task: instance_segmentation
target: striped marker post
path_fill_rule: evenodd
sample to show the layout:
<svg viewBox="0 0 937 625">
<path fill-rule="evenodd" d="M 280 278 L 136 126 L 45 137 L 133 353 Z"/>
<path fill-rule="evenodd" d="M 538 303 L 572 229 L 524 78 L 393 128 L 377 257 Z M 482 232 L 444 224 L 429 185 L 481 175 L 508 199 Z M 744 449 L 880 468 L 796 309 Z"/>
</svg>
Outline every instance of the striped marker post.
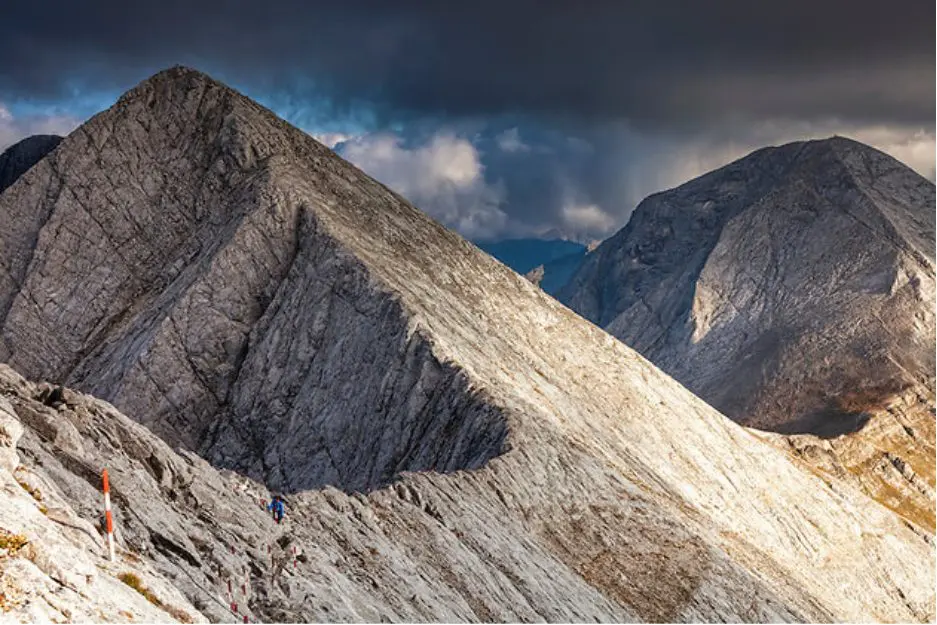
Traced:
<svg viewBox="0 0 937 625">
<path fill-rule="evenodd" d="M 113 522 L 109 490 L 109 481 L 107 469 L 105 468 L 102 475 L 103 479 L 103 485 L 105 508 L 106 526 L 109 557 L 111 562 L 115 562 L 115 550 L 113 534 Z"/>
</svg>

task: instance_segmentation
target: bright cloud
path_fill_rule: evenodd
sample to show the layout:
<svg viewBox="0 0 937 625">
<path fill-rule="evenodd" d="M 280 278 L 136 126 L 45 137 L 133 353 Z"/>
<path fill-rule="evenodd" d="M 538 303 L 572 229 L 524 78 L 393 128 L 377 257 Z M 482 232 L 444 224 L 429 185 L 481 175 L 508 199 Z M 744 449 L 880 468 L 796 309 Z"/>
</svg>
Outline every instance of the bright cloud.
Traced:
<svg viewBox="0 0 937 625">
<path fill-rule="evenodd" d="M 606 213 L 603 209 L 594 204 L 578 204 L 574 203 L 564 205 L 561 210 L 561 215 L 564 227 L 564 233 L 578 239 L 586 239 L 591 234 L 597 232 L 607 232 L 617 225 L 615 217 Z"/>
<path fill-rule="evenodd" d="M 507 217 L 501 208 L 503 193 L 499 188 L 486 182 L 480 154 L 469 140 L 442 131 L 419 145 L 407 145 L 400 136 L 388 132 L 361 136 L 344 142 L 338 148 L 341 155 L 374 177 L 391 187 L 437 220 L 471 238 L 484 238 L 496 236 L 505 225 Z"/>
<path fill-rule="evenodd" d="M 347 141 L 353 138 L 353 135 L 335 132 L 327 132 L 325 133 L 315 133 L 311 135 L 318 141 L 331 149 L 335 149 L 338 145 Z"/>
<path fill-rule="evenodd" d="M 633 209 L 648 195 L 674 187 L 766 146 L 835 135 L 847 136 L 881 149 L 933 180 L 936 148 L 934 133 L 925 129 L 894 127 L 856 127 L 834 122 L 818 123 L 772 121 L 748 125 L 741 131 L 718 127 L 708 134 L 643 133 L 626 123 L 610 123 L 579 136 L 512 126 L 492 132 L 475 127 L 466 132 L 441 131 L 420 142 L 402 138 L 413 134 L 376 133 L 348 139 L 336 148 L 341 154 L 406 197 L 430 215 L 468 237 L 478 239 L 535 236 L 544 232 L 583 241 L 607 237 L 625 225 Z"/>
</svg>

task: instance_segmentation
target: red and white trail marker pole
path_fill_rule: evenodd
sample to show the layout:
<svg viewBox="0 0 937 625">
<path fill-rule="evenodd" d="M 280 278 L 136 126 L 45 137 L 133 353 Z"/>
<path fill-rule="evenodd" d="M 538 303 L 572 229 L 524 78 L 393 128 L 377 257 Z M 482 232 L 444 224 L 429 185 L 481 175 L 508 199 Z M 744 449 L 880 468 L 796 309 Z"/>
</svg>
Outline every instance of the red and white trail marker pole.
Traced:
<svg viewBox="0 0 937 625">
<path fill-rule="evenodd" d="M 109 481 L 107 469 L 105 468 L 102 473 L 105 508 L 106 526 L 108 547 L 109 557 L 111 562 L 115 562 L 115 550 L 113 534 L 113 522 L 109 490 Z"/>
</svg>

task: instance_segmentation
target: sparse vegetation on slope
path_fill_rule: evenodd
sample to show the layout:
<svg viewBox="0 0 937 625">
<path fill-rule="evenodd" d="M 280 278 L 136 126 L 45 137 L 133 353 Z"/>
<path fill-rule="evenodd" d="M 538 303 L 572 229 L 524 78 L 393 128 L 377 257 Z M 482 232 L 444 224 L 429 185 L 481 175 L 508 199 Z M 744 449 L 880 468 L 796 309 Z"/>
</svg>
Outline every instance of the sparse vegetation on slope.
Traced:
<svg viewBox="0 0 937 625">
<path fill-rule="evenodd" d="M 15 556 L 18 551 L 30 542 L 24 534 L 15 534 L 0 527 L 0 548 L 3 552 L 1 555 L 6 557 Z"/>
<path fill-rule="evenodd" d="M 171 615 L 177 621 L 183 623 L 194 623 L 192 617 L 182 609 L 172 606 L 166 604 L 157 597 L 143 582 L 139 575 L 133 572 L 124 572 L 118 575 L 118 579 L 128 586 L 135 590 L 155 606 Z"/>
</svg>

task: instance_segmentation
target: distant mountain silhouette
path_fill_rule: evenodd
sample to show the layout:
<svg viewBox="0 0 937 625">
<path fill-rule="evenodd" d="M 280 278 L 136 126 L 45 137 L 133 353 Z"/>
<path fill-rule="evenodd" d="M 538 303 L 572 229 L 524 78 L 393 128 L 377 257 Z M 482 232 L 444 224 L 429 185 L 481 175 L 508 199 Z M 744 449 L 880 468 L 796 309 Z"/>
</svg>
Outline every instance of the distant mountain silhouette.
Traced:
<svg viewBox="0 0 937 625">
<path fill-rule="evenodd" d="M 539 284 L 545 291 L 552 294 L 566 283 L 576 270 L 586 254 L 587 247 L 581 243 L 558 239 L 549 240 L 535 239 L 511 239 L 490 243 L 478 243 L 479 247 L 522 275 L 528 274 L 538 267 L 543 266 L 544 272 Z"/>
<path fill-rule="evenodd" d="M 12 184 L 35 164 L 55 148 L 61 142 L 62 137 L 54 135 L 35 135 L 26 138 L 7 148 L 0 156 L 0 193 Z"/>
</svg>

